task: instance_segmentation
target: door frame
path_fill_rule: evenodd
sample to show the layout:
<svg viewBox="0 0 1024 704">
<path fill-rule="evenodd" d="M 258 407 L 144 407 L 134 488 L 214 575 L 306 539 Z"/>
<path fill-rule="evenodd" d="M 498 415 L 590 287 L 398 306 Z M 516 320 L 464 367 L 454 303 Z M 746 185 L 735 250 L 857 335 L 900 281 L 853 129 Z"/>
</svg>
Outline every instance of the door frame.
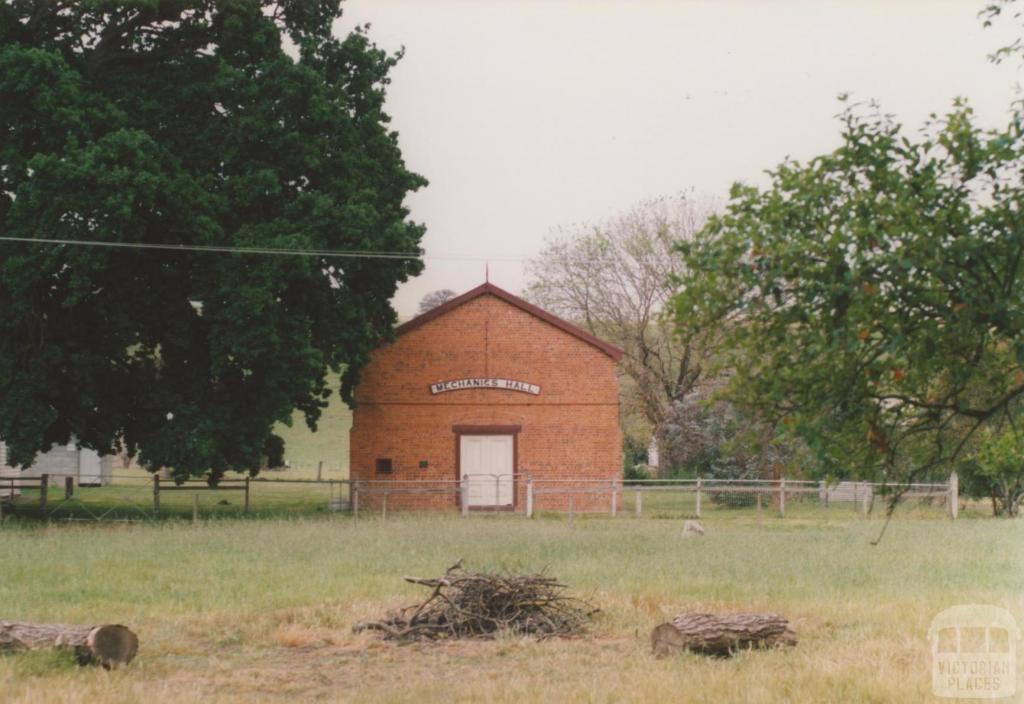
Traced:
<svg viewBox="0 0 1024 704">
<path fill-rule="evenodd" d="M 513 480 L 512 505 L 508 507 L 469 507 L 469 510 L 480 510 L 484 511 L 507 510 L 514 511 L 518 504 L 518 479 L 519 475 L 518 458 L 518 435 L 521 430 L 521 425 L 456 425 L 451 426 L 454 436 L 455 460 L 455 474 L 454 478 L 457 484 L 461 481 L 461 439 L 463 435 L 499 435 L 512 436 L 513 455 L 512 462 Z M 458 509 L 462 511 L 462 492 L 458 491 L 455 497 L 455 502 Z"/>
</svg>

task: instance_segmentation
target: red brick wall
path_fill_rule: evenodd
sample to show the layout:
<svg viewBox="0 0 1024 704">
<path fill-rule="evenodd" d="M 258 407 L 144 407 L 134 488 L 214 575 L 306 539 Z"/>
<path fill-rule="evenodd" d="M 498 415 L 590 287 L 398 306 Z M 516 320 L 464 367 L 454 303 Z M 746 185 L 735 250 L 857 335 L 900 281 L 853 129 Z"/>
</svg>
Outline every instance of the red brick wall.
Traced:
<svg viewBox="0 0 1024 704">
<path fill-rule="evenodd" d="M 618 479 L 621 475 L 621 436 L 618 420 L 618 385 L 614 362 L 605 352 L 537 317 L 487 293 L 401 335 L 396 342 L 375 351 L 356 392 L 357 405 L 351 430 L 350 471 L 353 480 L 457 480 L 457 425 L 521 425 L 516 441 L 516 465 L 521 479 Z M 495 389 L 454 391 L 431 395 L 429 385 L 438 381 L 479 377 L 508 378 L 541 386 L 540 396 Z M 389 495 L 388 508 L 457 507 L 456 494 Z M 610 505 L 610 495 L 582 494 L 574 499 L 574 508 L 583 510 Z M 564 495 L 539 494 L 535 505 L 538 509 L 562 507 L 568 502 Z M 392 458 L 393 474 L 376 475 L 376 458 Z M 379 496 L 363 494 L 360 506 L 379 505 Z M 517 491 L 516 508 L 521 510 L 525 502 L 524 491 Z"/>
</svg>

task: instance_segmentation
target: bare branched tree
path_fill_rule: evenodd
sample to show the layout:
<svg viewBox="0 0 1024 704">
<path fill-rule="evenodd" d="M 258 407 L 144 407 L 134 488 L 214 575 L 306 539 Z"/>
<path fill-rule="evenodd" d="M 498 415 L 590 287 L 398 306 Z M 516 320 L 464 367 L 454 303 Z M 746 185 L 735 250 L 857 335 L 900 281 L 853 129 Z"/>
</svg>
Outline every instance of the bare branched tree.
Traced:
<svg viewBox="0 0 1024 704">
<path fill-rule="evenodd" d="M 527 297 L 538 305 L 577 324 L 624 349 L 622 368 L 624 414 L 639 413 L 659 440 L 664 426 L 672 417 L 674 405 L 695 388 L 704 373 L 710 348 L 707 334 L 685 340 L 676 337 L 667 308 L 675 290 L 673 280 L 683 273 L 681 257 L 673 250 L 677 242 L 693 239 L 712 210 L 712 205 L 683 195 L 642 202 L 626 213 L 599 224 L 585 224 L 558 231 L 539 256 L 529 262 Z"/>
<path fill-rule="evenodd" d="M 419 304 L 418 314 L 423 314 L 455 297 L 456 293 L 450 289 L 443 289 L 430 292 L 423 296 Z"/>
</svg>

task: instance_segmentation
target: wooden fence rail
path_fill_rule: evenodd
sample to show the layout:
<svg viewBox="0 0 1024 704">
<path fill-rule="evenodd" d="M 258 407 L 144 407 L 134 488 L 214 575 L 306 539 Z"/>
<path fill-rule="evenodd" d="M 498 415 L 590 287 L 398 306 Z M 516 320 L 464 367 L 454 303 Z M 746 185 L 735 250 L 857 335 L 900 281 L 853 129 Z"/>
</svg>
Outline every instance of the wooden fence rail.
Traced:
<svg viewBox="0 0 1024 704">
<path fill-rule="evenodd" d="M 244 503 L 243 512 L 248 513 L 250 509 L 250 478 L 239 480 L 233 479 L 223 480 L 213 487 L 204 480 L 187 480 L 179 484 L 173 480 L 162 479 L 159 474 L 153 474 L 153 508 L 155 513 L 159 513 L 161 493 L 169 491 L 189 491 L 193 492 L 206 491 L 244 491 Z M 198 493 L 193 495 L 193 521 L 198 519 Z"/>
</svg>

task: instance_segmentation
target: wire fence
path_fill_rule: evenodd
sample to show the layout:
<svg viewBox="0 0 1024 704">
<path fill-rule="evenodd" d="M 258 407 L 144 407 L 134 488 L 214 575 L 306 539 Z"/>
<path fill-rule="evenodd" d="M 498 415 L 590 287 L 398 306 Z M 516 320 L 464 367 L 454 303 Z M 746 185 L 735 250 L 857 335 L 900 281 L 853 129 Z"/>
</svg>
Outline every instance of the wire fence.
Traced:
<svg viewBox="0 0 1024 704">
<path fill-rule="evenodd" d="M 623 514 L 664 518 L 700 518 L 711 515 L 741 514 L 745 511 L 754 511 L 757 515 L 772 514 L 781 517 L 822 512 L 871 514 L 899 489 L 901 502 L 915 509 L 934 512 L 944 512 L 956 518 L 959 506 L 958 484 L 955 478 L 943 483 L 919 483 L 902 487 L 868 482 L 845 482 L 831 483 L 788 479 L 760 480 L 697 479 L 615 481 L 606 483 L 575 480 L 532 480 L 535 501 L 527 509 L 581 513 L 602 512 L 613 516 Z"/>
<path fill-rule="evenodd" d="M 357 480 L 333 478 L 320 467 L 316 475 L 308 477 L 264 476 L 253 478 L 225 478 L 213 486 L 200 478 L 179 482 L 158 474 L 127 473 L 108 476 L 102 486 L 80 485 L 73 476 L 0 477 L 0 521 L 5 516 L 71 521 L 148 521 L 166 518 L 206 519 L 223 517 L 337 514 L 387 517 L 389 512 L 427 510 L 470 513 L 508 513 L 526 516 L 561 514 L 571 519 L 579 514 L 664 518 L 698 518 L 717 515 L 775 515 L 782 517 L 828 513 L 869 515 L 898 489 L 894 486 L 861 482 L 828 483 L 799 480 L 735 480 L 679 479 L 674 480 L 568 479 L 534 478 L 525 473 L 510 475 L 477 475 L 456 480 Z M 922 511 L 957 517 L 959 506 L 958 482 L 954 473 L 946 483 L 917 483 L 899 487 L 902 502 Z"/>
</svg>

